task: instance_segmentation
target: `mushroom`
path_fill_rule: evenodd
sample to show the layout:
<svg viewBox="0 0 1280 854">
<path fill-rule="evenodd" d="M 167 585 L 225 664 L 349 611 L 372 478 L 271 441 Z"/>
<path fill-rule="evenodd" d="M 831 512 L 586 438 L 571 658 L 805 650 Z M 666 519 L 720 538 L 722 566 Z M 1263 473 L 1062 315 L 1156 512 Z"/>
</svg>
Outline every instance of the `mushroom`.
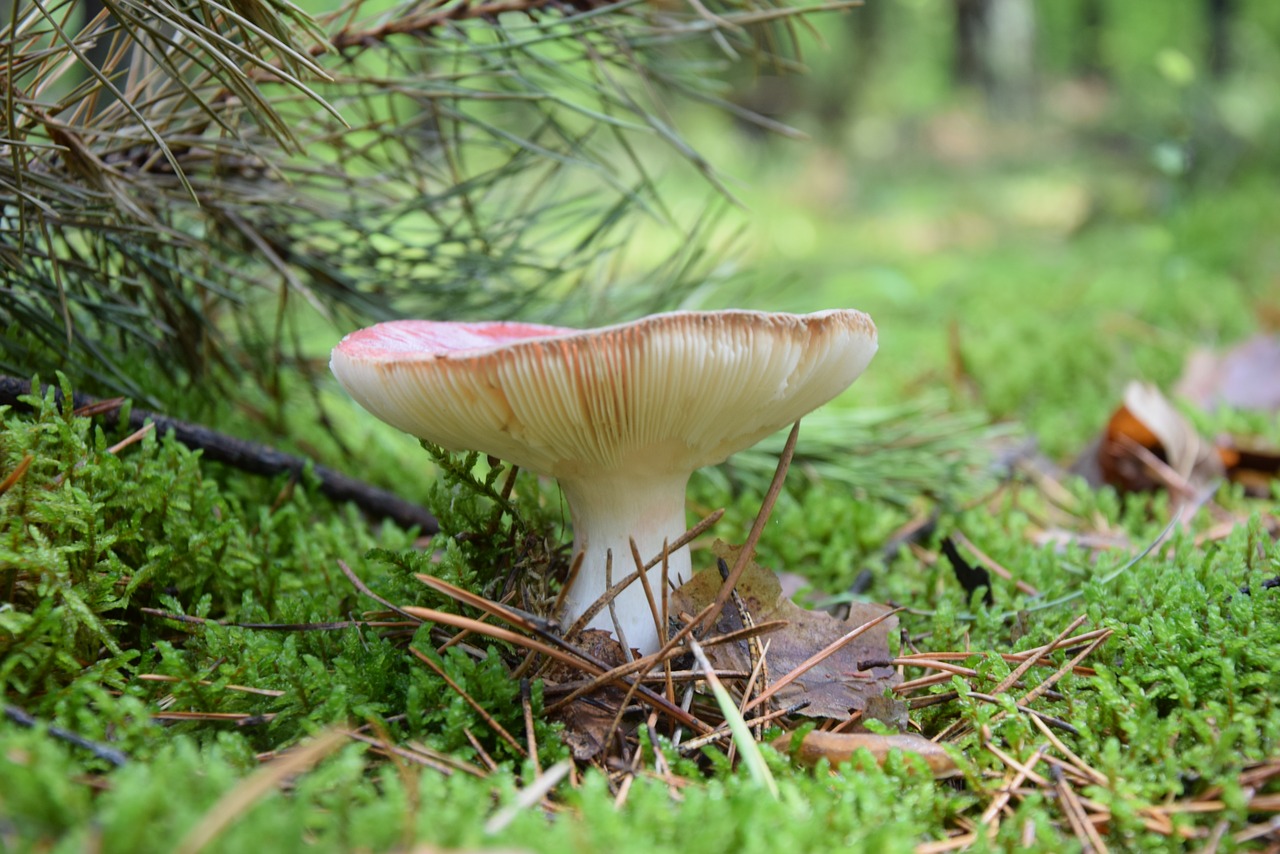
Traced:
<svg viewBox="0 0 1280 854">
<path fill-rule="evenodd" d="M 872 319 L 853 309 L 801 315 L 734 310 L 717 312 L 674 312 L 594 330 L 499 322 L 459 323 L 406 320 L 382 323 L 347 335 L 332 352 L 331 369 L 341 384 L 365 409 L 397 428 L 451 450 L 476 450 L 558 480 L 572 514 L 575 553 L 585 553 L 560 617 L 568 626 L 606 591 L 606 561 L 611 551 L 614 583 L 630 573 L 630 538 L 647 560 L 686 531 L 685 489 L 694 469 L 717 463 L 793 422 L 846 389 L 862 372 L 878 348 Z M 658 630 L 642 586 L 636 582 L 614 599 L 616 616 L 629 645 L 645 653 L 659 647 Z M 684 547 L 668 556 L 671 578 L 691 576 L 688 549 Z M 611 615 L 602 610 L 588 626 L 613 630 Z"/>
</svg>

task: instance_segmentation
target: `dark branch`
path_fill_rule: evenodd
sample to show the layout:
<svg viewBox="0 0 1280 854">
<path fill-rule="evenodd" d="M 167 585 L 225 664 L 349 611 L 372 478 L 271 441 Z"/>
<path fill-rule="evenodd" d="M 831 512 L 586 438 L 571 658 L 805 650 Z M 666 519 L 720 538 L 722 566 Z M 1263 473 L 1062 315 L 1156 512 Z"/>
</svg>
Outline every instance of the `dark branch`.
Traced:
<svg viewBox="0 0 1280 854">
<path fill-rule="evenodd" d="M 286 473 L 298 479 L 309 461 L 283 452 L 269 446 L 232 437 L 200 425 L 191 424 L 143 409 L 133 408 L 128 423 L 130 430 L 138 430 L 151 421 L 159 433 L 172 432 L 177 441 L 189 448 L 202 451 L 205 459 L 223 463 L 249 473 L 272 476 Z M 439 529 L 437 520 L 425 509 L 393 494 L 315 463 L 312 470 L 324 495 L 338 502 L 351 501 L 372 517 L 389 519 L 405 528 L 417 526 L 425 533 L 436 533 Z M 19 398 L 31 393 L 31 382 L 0 375 L 0 403 L 29 411 L 31 406 Z M 95 406 L 94 415 L 108 415 L 117 411 L 120 405 L 103 406 L 104 402 L 80 393 L 73 393 L 73 405 L 77 408 Z M 61 404 L 63 393 L 55 388 L 55 399 Z"/>
<path fill-rule="evenodd" d="M 96 742 L 54 725 L 48 725 L 46 730 L 51 736 L 87 750 L 97 757 L 104 760 L 117 767 L 125 766 L 129 758 L 122 751 Z M 5 716 L 20 726 L 32 728 L 38 725 L 39 721 L 21 708 L 5 704 L 4 709 Z"/>
</svg>

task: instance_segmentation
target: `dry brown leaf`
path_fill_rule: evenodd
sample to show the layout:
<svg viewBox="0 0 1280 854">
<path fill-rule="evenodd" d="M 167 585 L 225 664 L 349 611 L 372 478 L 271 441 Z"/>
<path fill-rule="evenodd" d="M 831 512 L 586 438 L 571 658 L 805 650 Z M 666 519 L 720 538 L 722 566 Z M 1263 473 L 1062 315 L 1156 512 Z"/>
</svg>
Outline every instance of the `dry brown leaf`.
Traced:
<svg viewBox="0 0 1280 854">
<path fill-rule="evenodd" d="M 1097 461 L 1104 482 L 1124 491 L 1146 491 L 1162 488 L 1196 492 L 1223 473 L 1222 461 L 1213 445 L 1202 438 L 1191 423 L 1150 383 L 1131 382 L 1126 390 L 1123 404 L 1111 417 L 1098 448 Z"/>
<path fill-rule="evenodd" d="M 1255 497 L 1270 497 L 1272 481 L 1280 477 L 1280 451 L 1249 447 L 1236 444 L 1232 439 L 1225 439 L 1218 447 L 1218 451 L 1224 465 L 1229 479 L 1244 486 L 1246 493 Z"/>
<path fill-rule="evenodd" d="M 585 695 L 568 704 L 555 718 L 565 725 L 561 737 L 578 761 L 588 761 L 600 755 L 606 746 L 605 741 L 626 695 L 626 690 L 616 685 L 608 685 Z M 580 633 L 577 647 L 610 667 L 622 666 L 626 661 L 622 647 L 608 631 L 588 629 Z M 587 674 L 558 661 L 547 672 L 544 679 L 546 695 L 554 695 L 556 686 L 581 680 Z"/>
<path fill-rule="evenodd" d="M 773 741 L 772 746 L 781 752 L 790 754 L 798 764 L 811 768 L 825 758 L 833 767 L 852 758 L 861 749 L 868 750 L 878 765 L 882 765 L 891 751 L 896 749 L 915 754 L 924 759 L 936 779 L 950 777 L 958 773 L 956 763 L 942 746 L 920 736 L 912 734 L 883 735 L 870 733 L 834 733 L 815 730 L 805 735 L 796 749 L 792 751 L 790 735 L 783 735 Z"/>
<path fill-rule="evenodd" d="M 824 612 L 801 609 L 784 596 L 775 573 L 750 561 L 736 587 L 755 625 L 782 619 L 788 624 L 761 636 L 761 642 L 768 643 L 767 666 L 775 682 L 819 651 L 861 625 L 882 616 L 892 609 L 876 604 L 853 603 L 848 619 L 840 620 Z M 842 720 L 901 679 L 893 667 L 880 667 L 860 671 L 860 662 L 890 660 L 888 638 L 897 628 L 897 618 L 890 618 L 845 645 L 774 695 L 777 706 L 788 706 L 806 699 L 809 703 L 796 714 Z M 713 601 L 723 580 L 716 570 L 701 571 L 672 594 L 671 613 L 696 613 Z M 748 641 L 707 646 L 706 654 L 716 669 L 750 671 L 752 664 Z M 731 602 L 723 609 L 712 634 L 723 634 L 743 628 L 742 618 Z M 712 551 L 732 566 L 740 550 L 717 540 Z"/>
</svg>

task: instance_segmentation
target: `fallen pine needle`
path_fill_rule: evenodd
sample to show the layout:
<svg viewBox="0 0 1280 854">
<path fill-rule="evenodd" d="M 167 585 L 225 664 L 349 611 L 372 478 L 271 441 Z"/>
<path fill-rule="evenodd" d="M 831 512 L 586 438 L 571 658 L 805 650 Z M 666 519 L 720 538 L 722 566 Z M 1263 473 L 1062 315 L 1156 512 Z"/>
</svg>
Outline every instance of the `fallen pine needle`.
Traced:
<svg viewBox="0 0 1280 854">
<path fill-rule="evenodd" d="M 240 784 L 226 793 L 196 824 L 173 850 L 193 853 L 201 850 L 212 842 L 239 817 L 288 778 L 304 772 L 347 742 L 347 735 L 339 730 L 328 730 L 253 773 Z"/>
<path fill-rule="evenodd" d="M 485 833 L 491 835 L 501 832 L 524 810 L 532 807 L 542 801 L 569 772 L 573 765 L 572 760 L 564 759 L 549 768 L 528 786 L 521 790 L 515 801 L 499 810 L 485 824 Z"/>
</svg>

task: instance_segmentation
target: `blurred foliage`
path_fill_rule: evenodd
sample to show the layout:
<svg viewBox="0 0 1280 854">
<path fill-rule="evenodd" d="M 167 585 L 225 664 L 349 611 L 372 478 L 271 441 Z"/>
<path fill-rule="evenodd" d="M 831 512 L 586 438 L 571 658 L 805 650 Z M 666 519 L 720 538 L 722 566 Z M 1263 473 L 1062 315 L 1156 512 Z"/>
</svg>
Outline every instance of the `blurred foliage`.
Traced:
<svg viewBox="0 0 1280 854">
<path fill-rule="evenodd" d="M 996 107 L 981 86 L 956 80 L 954 6 L 920 0 L 886 0 L 816 22 L 813 40 L 801 39 L 808 76 L 744 75 L 738 77 L 735 98 L 814 136 L 806 147 L 750 133 L 708 114 L 693 131 L 711 159 L 752 180 L 739 194 L 747 206 L 743 277 L 701 295 L 704 304 L 804 311 L 851 305 L 872 314 L 880 330 L 880 352 L 842 404 L 890 408 L 923 396 L 942 395 L 947 408 L 1020 423 L 1056 459 L 1069 460 L 1095 435 L 1130 379 L 1144 379 L 1169 389 L 1195 346 L 1219 347 L 1280 325 L 1280 250 L 1264 224 L 1280 217 L 1280 198 L 1272 191 L 1280 166 L 1272 140 L 1280 133 L 1280 101 L 1273 84 L 1280 69 L 1280 15 L 1270 3 L 1236 2 L 1226 20 L 1229 63 L 1216 72 L 1211 62 L 1208 4 L 1195 0 L 1164 3 L 1158 22 L 1134 4 L 1049 0 L 1029 4 L 1034 11 L 1032 100 L 1020 114 Z M 1240 430 L 1274 442 L 1274 419 L 1221 412 L 1208 430 Z"/>
<path fill-rule="evenodd" d="M 1217 173 L 1243 156 L 1274 160 L 1274 147 L 1267 144 L 1280 120 L 1280 110 L 1269 84 L 1280 70 L 1280 9 L 1261 0 L 1217 4 L 1204 0 L 1168 0 L 1157 17 L 1139 4 L 1111 3 L 1100 0 L 973 0 L 941 4 L 926 0 L 869 0 L 861 9 L 817 20 L 799 41 L 796 59 L 803 59 L 810 73 L 794 77 L 744 71 L 738 77 L 738 98 L 767 114 L 814 133 L 822 142 L 843 144 L 855 160 L 868 155 L 926 151 L 928 125 L 940 116 L 975 104 L 1013 125 L 1026 121 L 1053 124 L 1068 116 L 1085 139 L 1105 149 L 1158 158 L 1161 143 L 1185 147 L 1186 159 L 1153 161 L 1159 168 Z M 992 101 L 992 83 L 966 79 L 956 67 L 962 41 L 957 25 L 959 6 L 985 8 L 989 19 L 998 5 L 1028 18 L 1006 33 L 991 33 L 984 48 L 1028 50 L 1033 54 L 1032 74 L 1018 85 L 1028 86 L 1032 98 L 1013 112 Z M 1043 150 L 1022 148 L 1022 162 L 1035 161 Z M 1026 45 L 1000 43 L 1023 37 Z"/>
<path fill-rule="evenodd" d="M 0 310 L 0 368 L 19 375 L 63 369 L 86 391 L 110 390 L 188 411 L 209 380 L 227 390 L 244 373 L 271 391 L 284 370 L 315 379 L 337 330 L 406 312 L 430 316 L 617 317 L 667 305 L 707 274 L 702 233 L 716 217 L 714 201 L 689 216 L 673 216 L 649 173 L 652 148 L 669 148 L 714 186 L 716 170 L 681 138 L 668 109 L 682 98 L 722 105 L 713 80 L 724 56 L 767 58 L 773 45 L 790 41 L 801 7 L 754 0 L 685 8 L 635 2 L 469 2 L 437 6 L 406 0 L 377 9 L 359 0 L 313 15 L 287 3 L 246 0 L 228 5 L 147 0 L 138 3 L 18 0 L 0 27 L 0 66 L 6 121 L 0 152 Z M 663 257 L 645 256 L 646 288 L 603 299 L 636 218 L 648 218 L 682 234 L 680 248 Z M 722 60 L 704 49 L 714 40 Z"/>
</svg>

